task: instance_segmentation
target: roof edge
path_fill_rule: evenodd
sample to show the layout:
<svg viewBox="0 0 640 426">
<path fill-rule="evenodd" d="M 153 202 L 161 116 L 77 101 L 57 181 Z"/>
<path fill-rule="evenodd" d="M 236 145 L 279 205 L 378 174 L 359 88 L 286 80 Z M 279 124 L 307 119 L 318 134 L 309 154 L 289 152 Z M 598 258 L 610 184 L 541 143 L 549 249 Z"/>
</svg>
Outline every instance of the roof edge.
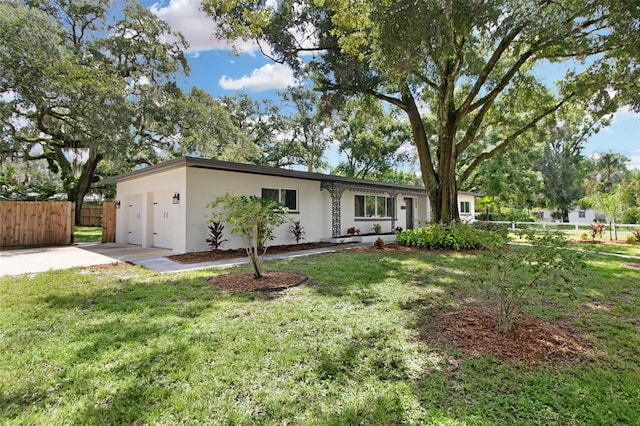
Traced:
<svg viewBox="0 0 640 426">
<path fill-rule="evenodd" d="M 283 169 L 274 167 L 251 164 L 230 162 L 218 160 L 186 156 L 182 156 L 158 164 L 100 180 L 97 185 L 104 185 L 116 183 L 181 167 L 191 167 L 245 173 L 302 179 L 309 180 L 371 185 L 382 187 L 424 192 L 426 193 L 426 188 L 421 186 L 375 181 L 341 176 L 295 170 Z M 470 192 L 458 191 L 459 194 L 478 196 L 482 194 Z"/>
</svg>

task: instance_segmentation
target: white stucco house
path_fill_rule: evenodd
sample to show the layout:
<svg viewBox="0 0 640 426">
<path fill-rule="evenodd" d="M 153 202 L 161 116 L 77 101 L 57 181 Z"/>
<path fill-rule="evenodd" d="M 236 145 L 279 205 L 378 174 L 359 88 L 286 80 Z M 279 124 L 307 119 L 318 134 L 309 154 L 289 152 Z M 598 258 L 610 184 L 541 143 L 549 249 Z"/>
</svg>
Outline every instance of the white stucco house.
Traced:
<svg viewBox="0 0 640 426">
<path fill-rule="evenodd" d="M 603 216 L 595 210 L 591 209 L 585 209 L 577 207 L 570 211 L 569 212 L 569 223 L 583 223 L 588 224 L 596 221 Z M 542 209 L 541 213 L 542 217 L 541 218 L 543 222 L 561 222 L 561 220 L 555 219 L 553 218 L 554 210 L 548 209 Z"/>
<path fill-rule="evenodd" d="M 370 233 L 374 224 L 380 224 L 383 233 L 392 232 L 398 227 L 410 229 L 430 220 L 429 201 L 424 187 L 370 181 L 344 177 L 192 157 L 180 157 L 160 164 L 102 180 L 102 184 L 116 183 L 117 187 L 116 206 L 116 242 L 120 243 L 171 249 L 176 254 L 209 249 L 207 244 L 209 211 L 206 205 L 218 196 L 228 192 L 243 195 L 254 195 L 275 199 L 288 207 L 292 220 L 299 220 L 306 233 L 304 242 L 313 242 L 345 236 L 349 227 L 358 227 L 362 233 Z M 475 193 L 459 192 L 461 219 L 472 220 L 475 212 Z M 293 243 L 288 224 L 276 229 L 274 245 Z M 225 237 L 229 240 L 223 248 L 242 248 L 243 244 L 239 236 L 230 234 L 230 229 L 225 226 Z"/>
</svg>

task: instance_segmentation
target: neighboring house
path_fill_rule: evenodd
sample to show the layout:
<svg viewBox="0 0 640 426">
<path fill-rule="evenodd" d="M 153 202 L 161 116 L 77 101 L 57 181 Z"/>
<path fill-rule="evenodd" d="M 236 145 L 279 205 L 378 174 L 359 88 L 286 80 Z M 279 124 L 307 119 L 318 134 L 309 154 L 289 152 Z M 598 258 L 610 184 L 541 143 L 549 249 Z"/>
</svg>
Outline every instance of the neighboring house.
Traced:
<svg viewBox="0 0 640 426">
<path fill-rule="evenodd" d="M 592 209 L 585 209 L 577 207 L 573 210 L 569 211 L 569 223 L 591 223 L 595 221 L 599 218 L 602 219 L 601 215 L 599 215 L 597 211 Z M 561 219 L 554 219 L 552 215 L 556 211 L 549 209 L 544 209 L 540 212 L 542 213 L 542 218 L 541 218 L 543 222 L 561 222 Z"/>
<path fill-rule="evenodd" d="M 116 242 L 121 243 L 172 249 L 175 254 L 209 249 L 207 245 L 209 211 L 207 204 L 224 193 L 259 196 L 274 199 L 287 206 L 292 220 L 299 220 L 305 231 L 305 242 L 314 242 L 345 236 L 349 227 L 359 228 L 362 233 L 369 233 L 375 223 L 381 225 L 383 233 L 393 232 L 397 226 L 407 230 L 430 220 L 429 204 L 426 191 L 423 187 L 379 182 L 307 172 L 189 157 L 180 157 L 157 165 L 106 179 L 100 183 L 117 183 Z M 474 194 L 461 192 L 459 196 L 461 218 L 474 218 Z M 274 245 L 293 243 L 288 224 L 276 229 Z M 227 242 L 223 248 L 241 248 L 243 244 L 239 236 L 231 234 L 228 225 L 224 230 Z"/>
</svg>

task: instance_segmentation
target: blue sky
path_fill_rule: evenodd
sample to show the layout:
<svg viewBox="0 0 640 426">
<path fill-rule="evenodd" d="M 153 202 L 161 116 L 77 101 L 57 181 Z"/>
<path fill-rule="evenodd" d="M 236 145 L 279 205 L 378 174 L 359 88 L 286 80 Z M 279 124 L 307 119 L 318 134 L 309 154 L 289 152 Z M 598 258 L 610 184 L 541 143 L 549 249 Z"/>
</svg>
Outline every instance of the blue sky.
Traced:
<svg viewBox="0 0 640 426">
<path fill-rule="evenodd" d="M 175 31 L 180 31 L 190 43 L 190 49 L 188 57 L 191 70 L 190 76 L 181 80 L 181 85 L 186 89 L 194 86 L 207 90 L 213 97 L 232 96 L 241 90 L 256 99 L 268 98 L 276 99 L 276 92 L 296 83 L 291 71 L 284 66 L 274 63 L 262 55 L 257 46 L 250 43 L 241 43 L 236 46 L 241 53 L 238 57 L 232 54 L 227 43 L 212 38 L 213 21 L 199 10 L 199 0 L 164 0 L 160 2 L 143 0 L 143 4 L 150 8 L 160 17 L 169 23 Z M 640 168 L 640 115 L 627 108 L 622 108 L 614 115 L 611 125 L 591 137 L 585 147 L 584 153 L 588 155 L 598 152 L 603 153 L 610 150 L 621 153 L 631 159 L 630 168 Z M 330 163 L 337 161 L 334 153 L 327 156 Z"/>
</svg>

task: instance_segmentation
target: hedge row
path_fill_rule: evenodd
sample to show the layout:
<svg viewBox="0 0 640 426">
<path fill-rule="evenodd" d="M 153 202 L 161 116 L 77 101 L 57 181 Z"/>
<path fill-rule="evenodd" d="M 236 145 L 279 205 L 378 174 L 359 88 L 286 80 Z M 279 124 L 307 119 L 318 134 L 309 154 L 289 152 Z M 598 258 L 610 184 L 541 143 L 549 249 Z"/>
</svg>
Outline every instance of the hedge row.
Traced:
<svg viewBox="0 0 640 426">
<path fill-rule="evenodd" d="M 484 230 L 472 225 L 464 224 L 428 224 L 421 228 L 403 231 L 396 236 L 396 241 L 399 245 L 419 247 L 425 249 L 443 249 L 460 251 L 465 250 L 489 249 L 507 244 L 507 233 L 500 230 Z"/>
</svg>

